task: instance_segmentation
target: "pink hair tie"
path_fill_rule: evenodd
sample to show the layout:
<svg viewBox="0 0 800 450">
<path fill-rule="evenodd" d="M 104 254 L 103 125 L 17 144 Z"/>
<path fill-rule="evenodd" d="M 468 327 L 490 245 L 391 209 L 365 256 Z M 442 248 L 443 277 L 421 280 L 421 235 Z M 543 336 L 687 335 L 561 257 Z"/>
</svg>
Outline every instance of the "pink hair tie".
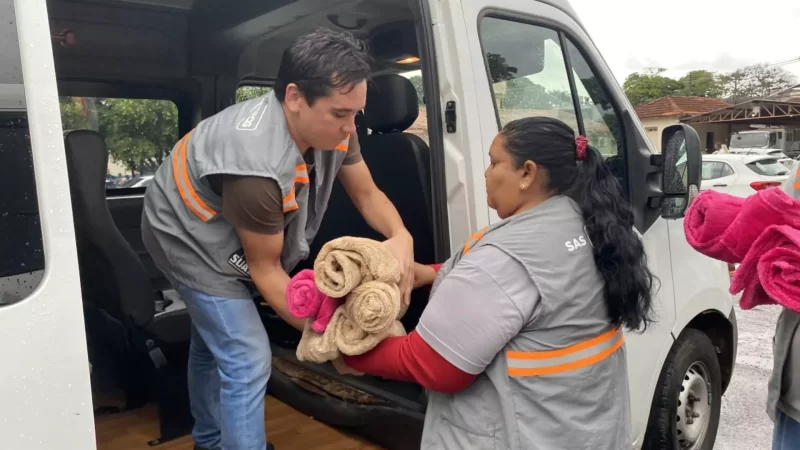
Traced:
<svg viewBox="0 0 800 450">
<path fill-rule="evenodd" d="M 582 161 L 586 159 L 588 142 L 587 138 L 583 135 L 579 135 L 576 139 L 576 156 L 578 161 Z"/>
</svg>

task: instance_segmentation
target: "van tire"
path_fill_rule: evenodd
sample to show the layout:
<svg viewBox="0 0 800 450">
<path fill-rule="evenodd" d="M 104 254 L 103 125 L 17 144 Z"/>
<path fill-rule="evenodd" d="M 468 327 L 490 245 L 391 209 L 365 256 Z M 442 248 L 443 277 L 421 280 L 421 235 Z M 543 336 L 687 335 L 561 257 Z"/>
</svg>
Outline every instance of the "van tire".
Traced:
<svg viewBox="0 0 800 450">
<path fill-rule="evenodd" d="M 722 393 L 721 382 L 722 378 L 719 360 L 713 343 L 705 333 L 696 329 L 687 328 L 680 335 L 673 345 L 664 363 L 655 391 L 647 429 L 642 450 L 682 450 L 680 432 L 678 422 L 685 420 L 686 410 L 690 411 L 692 415 L 702 411 L 704 421 L 697 423 L 706 423 L 705 430 L 698 439 L 703 441 L 701 445 L 685 447 L 694 450 L 712 450 L 719 425 Z M 710 392 L 711 405 L 696 400 L 691 402 L 693 407 L 696 401 L 699 409 L 686 408 L 679 413 L 678 404 L 687 387 L 684 383 L 696 383 L 701 379 L 707 382 L 699 388 Z M 688 425 L 682 424 L 683 429 Z"/>
</svg>

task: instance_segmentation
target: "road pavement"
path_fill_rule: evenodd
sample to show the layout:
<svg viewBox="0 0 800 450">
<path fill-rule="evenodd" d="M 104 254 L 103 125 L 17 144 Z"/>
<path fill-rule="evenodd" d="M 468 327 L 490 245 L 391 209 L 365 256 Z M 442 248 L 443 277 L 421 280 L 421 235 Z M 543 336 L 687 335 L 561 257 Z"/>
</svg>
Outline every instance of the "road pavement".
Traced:
<svg viewBox="0 0 800 450">
<path fill-rule="evenodd" d="M 714 450 L 771 450 L 772 423 L 766 414 L 767 384 L 772 368 L 772 339 L 777 318 L 781 309 L 774 306 L 762 306 L 746 311 L 739 309 L 737 304 L 736 311 L 738 326 L 738 353 L 732 381 L 722 401 L 721 419 Z"/>
</svg>

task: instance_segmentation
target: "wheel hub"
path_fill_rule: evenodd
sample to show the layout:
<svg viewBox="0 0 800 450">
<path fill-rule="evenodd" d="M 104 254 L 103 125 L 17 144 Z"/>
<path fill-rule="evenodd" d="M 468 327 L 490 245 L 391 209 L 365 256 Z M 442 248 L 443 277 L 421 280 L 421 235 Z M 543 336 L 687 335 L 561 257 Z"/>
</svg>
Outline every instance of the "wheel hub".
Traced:
<svg viewBox="0 0 800 450">
<path fill-rule="evenodd" d="M 705 365 L 701 362 L 697 361 L 690 366 L 683 378 L 678 398 L 677 416 L 676 421 L 677 436 L 681 450 L 697 450 L 703 444 L 710 420 L 711 408 L 711 401 L 708 371 Z"/>
</svg>

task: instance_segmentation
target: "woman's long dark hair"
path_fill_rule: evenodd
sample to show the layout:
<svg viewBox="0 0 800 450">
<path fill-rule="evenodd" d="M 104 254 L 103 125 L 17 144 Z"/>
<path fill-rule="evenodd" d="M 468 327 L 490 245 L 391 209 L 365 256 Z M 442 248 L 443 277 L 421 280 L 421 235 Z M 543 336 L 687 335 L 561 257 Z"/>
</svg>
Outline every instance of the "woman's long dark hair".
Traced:
<svg viewBox="0 0 800 450">
<path fill-rule="evenodd" d="M 569 126 L 557 119 L 542 117 L 530 117 L 511 121 L 501 131 L 507 149 L 518 169 L 528 160 L 545 169 L 548 176 L 549 187 L 553 193 L 566 195 L 574 199 L 580 207 L 593 249 L 595 262 L 605 281 L 605 294 L 610 320 L 615 325 L 643 331 L 652 320 L 652 286 L 655 278 L 648 268 L 643 244 L 634 230 L 634 216 L 618 182 L 597 150 L 590 147 L 586 149 L 586 158 L 582 161 L 577 161 L 576 135 Z"/>
</svg>

